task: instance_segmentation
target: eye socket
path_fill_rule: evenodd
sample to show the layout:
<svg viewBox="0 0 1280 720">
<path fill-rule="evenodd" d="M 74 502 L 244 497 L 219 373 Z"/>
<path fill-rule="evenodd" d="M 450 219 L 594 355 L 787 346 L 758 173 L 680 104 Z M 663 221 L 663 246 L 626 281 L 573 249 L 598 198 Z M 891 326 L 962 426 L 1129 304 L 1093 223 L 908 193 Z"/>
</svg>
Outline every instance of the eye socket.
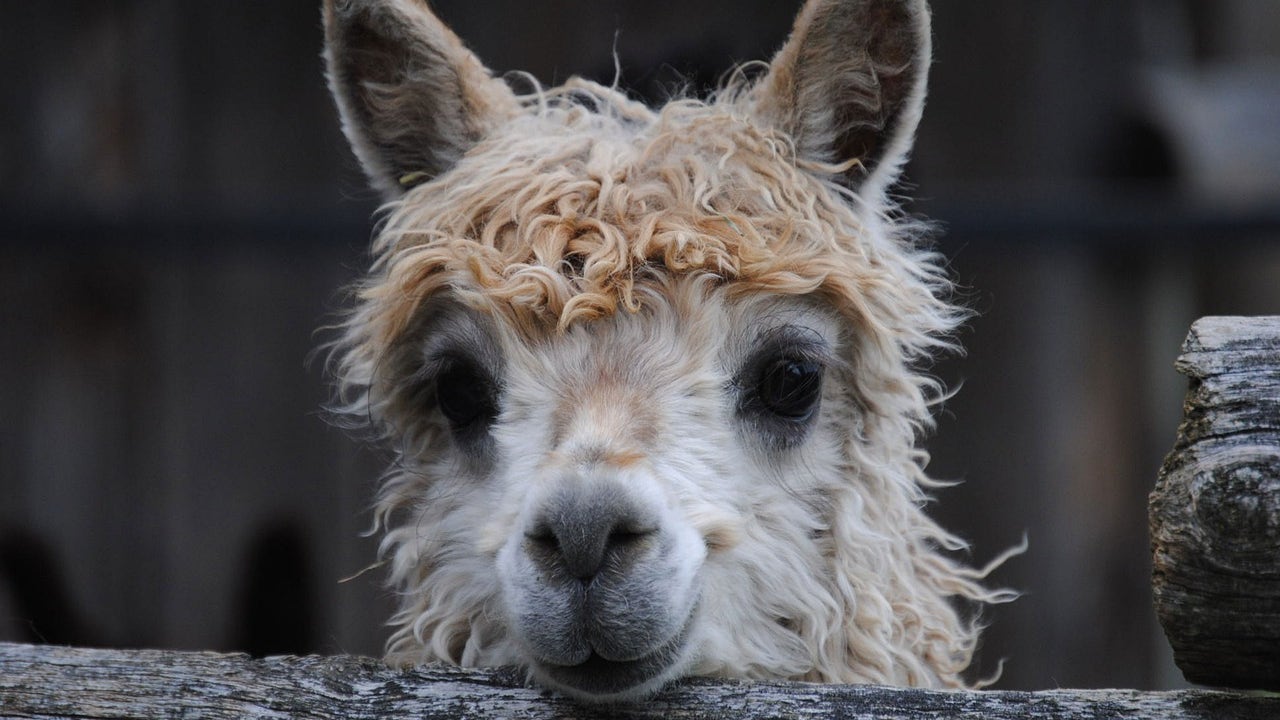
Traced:
<svg viewBox="0 0 1280 720">
<path fill-rule="evenodd" d="M 455 431 L 467 430 L 492 419 L 497 414 L 493 383 L 474 363 L 464 360 L 454 360 L 436 376 L 436 398 L 438 406 Z"/>
<path fill-rule="evenodd" d="M 793 422 L 803 422 L 812 416 L 819 403 L 823 366 L 815 361 L 793 358 L 781 358 L 766 366 L 760 376 L 756 390 L 760 403 L 773 414 Z"/>
</svg>

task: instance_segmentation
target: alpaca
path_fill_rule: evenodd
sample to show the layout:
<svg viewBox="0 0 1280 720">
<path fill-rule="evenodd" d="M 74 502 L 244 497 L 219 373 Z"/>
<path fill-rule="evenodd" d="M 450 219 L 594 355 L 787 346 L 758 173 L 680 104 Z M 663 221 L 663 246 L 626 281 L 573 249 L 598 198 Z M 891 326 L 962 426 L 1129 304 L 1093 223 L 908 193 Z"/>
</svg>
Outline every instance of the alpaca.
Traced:
<svg viewBox="0 0 1280 720">
<path fill-rule="evenodd" d="M 921 224 L 900 212 L 888 194 L 905 162 L 923 106 L 930 53 L 929 13 L 924 0 L 808 0 L 772 63 L 744 67 L 707 101 L 680 97 L 655 110 L 582 78 L 520 94 L 490 72 L 420 0 L 325 0 L 327 72 L 346 136 L 386 205 L 372 249 L 373 262 L 331 349 L 338 411 L 363 424 L 397 452 L 374 505 L 383 561 L 400 603 L 386 651 L 388 662 L 523 666 L 535 682 L 590 701 L 627 701 L 647 697 L 675 678 L 689 675 L 961 687 L 981 629 L 974 609 L 1011 596 L 982 586 L 985 573 L 951 557 L 965 545 L 926 516 L 928 455 L 916 444 L 943 389 L 918 366 L 947 348 L 965 313 L 948 301 L 950 286 Z"/>
</svg>

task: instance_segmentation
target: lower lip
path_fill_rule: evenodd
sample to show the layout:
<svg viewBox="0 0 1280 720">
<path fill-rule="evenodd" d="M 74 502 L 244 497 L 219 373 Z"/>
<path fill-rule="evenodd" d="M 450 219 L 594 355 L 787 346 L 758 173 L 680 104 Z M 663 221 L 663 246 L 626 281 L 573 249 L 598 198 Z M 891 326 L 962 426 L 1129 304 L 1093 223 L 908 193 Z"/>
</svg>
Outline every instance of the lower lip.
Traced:
<svg viewBox="0 0 1280 720">
<path fill-rule="evenodd" d="M 573 666 L 539 665 L 541 672 L 555 684 L 589 696 L 609 696 L 627 692 L 654 679 L 678 662 L 684 649 L 693 616 L 675 637 L 648 655 L 632 661 L 610 661 L 594 653 L 584 662 Z"/>
</svg>

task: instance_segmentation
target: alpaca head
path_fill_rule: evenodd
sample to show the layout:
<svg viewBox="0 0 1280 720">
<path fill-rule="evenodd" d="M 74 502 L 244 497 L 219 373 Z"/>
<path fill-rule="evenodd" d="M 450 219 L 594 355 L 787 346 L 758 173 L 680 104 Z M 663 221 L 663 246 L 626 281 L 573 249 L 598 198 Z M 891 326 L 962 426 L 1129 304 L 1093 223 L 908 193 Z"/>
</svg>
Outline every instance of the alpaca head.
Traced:
<svg viewBox="0 0 1280 720">
<path fill-rule="evenodd" d="M 977 635 L 951 601 L 991 599 L 972 572 L 941 554 L 960 545 L 920 511 L 928 484 L 915 443 L 938 387 L 913 365 L 945 344 L 959 314 L 944 299 L 947 286 L 918 232 L 885 198 L 906 157 L 921 109 L 930 54 L 928 15 L 923 0 L 810 0 L 801 11 L 789 40 L 758 79 L 736 78 L 711 101 L 678 100 L 654 111 L 585 80 L 516 96 L 417 0 L 332 0 L 325 5 L 328 73 L 348 139 L 387 204 L 374 246 L 374 263 L 334 349 L 342 410 L 373 425 L 398 454 L 376 504 L 391 581 L 401 598 L 388 655 L 403 664 L 441 659 L 469 665 L 518 664 L 549 686 L 589 699 L 635 699 L 684 674 L 933 685 L 957 685 Z"/>
</svg>

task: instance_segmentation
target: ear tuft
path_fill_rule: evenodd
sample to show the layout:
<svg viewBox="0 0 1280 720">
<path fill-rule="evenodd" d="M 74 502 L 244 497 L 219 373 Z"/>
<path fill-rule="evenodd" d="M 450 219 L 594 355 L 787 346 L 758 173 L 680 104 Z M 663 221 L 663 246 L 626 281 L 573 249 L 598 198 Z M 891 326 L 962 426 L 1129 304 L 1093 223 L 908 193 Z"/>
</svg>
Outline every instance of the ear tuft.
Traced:
<svg viewBox="0 0 1280 720">
<path fill-rule="evenodd" d="M 753 89 L 754 110 L 761 118 L 791 135 L 802 158 L 839 164 L 853 162 L 846 174 L 847 182 L 864 194 L 882 193 L 896 180 L 908 155 L 923 108 L 931 51 L 930 20 L 926 0 L 809 0 L 798 14 L 792 34 L 770 64 L 770 71 Z"/>
<path fill-rule="evenodd" d="M 445 172 L 492 129 L 518 112 L 518 102 L 508 86 L 491 74 L 463 43 L 418 0 L 326 0 L 324 6 L 325 52 L 330 88 L 343 119 L 343 130 L 374 186 L 387 200 L 397 197 L 409 188 Z"/>
</svg>

